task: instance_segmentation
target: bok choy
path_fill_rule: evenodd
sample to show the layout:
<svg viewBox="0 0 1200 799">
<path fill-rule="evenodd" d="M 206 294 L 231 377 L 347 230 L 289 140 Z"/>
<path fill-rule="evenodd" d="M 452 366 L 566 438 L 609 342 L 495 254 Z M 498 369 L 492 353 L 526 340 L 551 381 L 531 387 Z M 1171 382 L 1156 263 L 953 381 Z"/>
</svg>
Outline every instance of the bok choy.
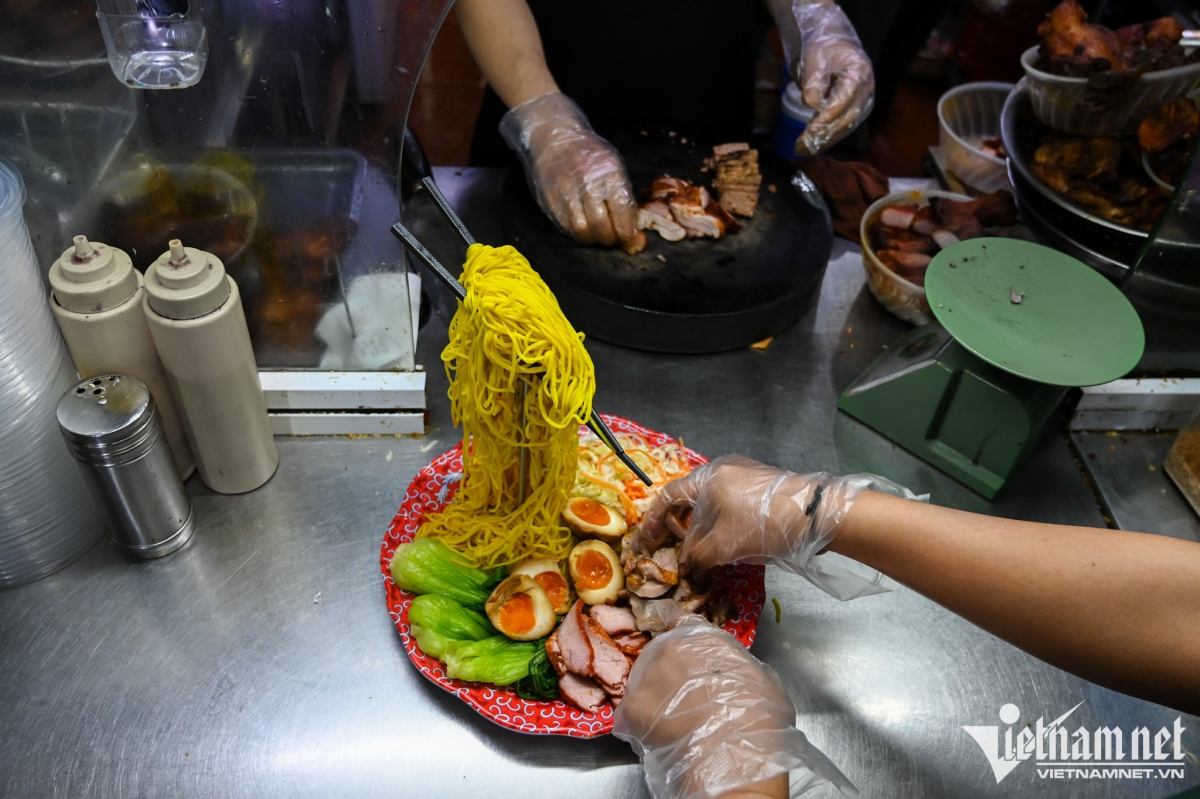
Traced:
<svg viewBox="0 0 1200 799">
<path fill-rule="evenodd" d="M 493 588 L 507 576 L 502 566 L 489 572 L 473 568 L 467 560 L 438 540 L 430 538 L 418 538 L 412 542 L 400 545 L 393 556 L 391 567 L 393 579 L 402 590 L 417 594 L 438 594 L 453 600 L 465 607 L 475 609 L 483 607 Z"/>
<path fill-rule="evenodd" d="M 435 594 L 426 594 L 415 597 L 409 609 L 408 616 L 411 633 L 424 653 L 440 660 L 447 645 L 457 641 L 478 641 L 498 634 L 487 618 L 478 612 L 465 608 L 450 598 Z"/>
</svg>

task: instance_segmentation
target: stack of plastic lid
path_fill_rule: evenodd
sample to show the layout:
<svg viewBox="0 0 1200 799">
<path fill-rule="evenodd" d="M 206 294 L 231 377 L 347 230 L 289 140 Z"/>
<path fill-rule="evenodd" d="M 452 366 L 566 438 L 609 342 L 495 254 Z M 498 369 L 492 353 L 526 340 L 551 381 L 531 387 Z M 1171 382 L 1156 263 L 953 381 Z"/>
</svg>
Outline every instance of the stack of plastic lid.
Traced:
<svg viewBox="0 0 1200 799">
<path fill-rule="evenodd" d="M 54 413 L 60 396 L 77 382 L 74 366 L 55 326 L 22 213 L 26 193 L 21 176 L 11 164 L 0 158 L 0 588 L 31 581 L 61 568 L 85 551 L 104 530 L 103 520 L 79 469 L 66 448 Z"/>
</svg>

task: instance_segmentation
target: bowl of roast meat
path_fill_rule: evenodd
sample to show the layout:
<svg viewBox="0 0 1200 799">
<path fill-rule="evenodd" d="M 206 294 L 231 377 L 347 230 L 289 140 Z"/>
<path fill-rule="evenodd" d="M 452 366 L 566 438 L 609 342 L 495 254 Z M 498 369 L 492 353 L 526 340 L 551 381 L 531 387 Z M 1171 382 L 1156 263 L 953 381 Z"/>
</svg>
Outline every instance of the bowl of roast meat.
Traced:
<svg viewBox="0 0 1200 799">
<path fill-rule="evenodd" d="M 1132 133 L 1142 119 L 1162 101 L 1200 89 L 1200 51 L 1180 45 L 1184 28 L 1171 16 L 1113 30 L 1088 22 L 1088 15 L 1076 0 L 1065 0 L 1050 13 L 1038 28 L 1040 44 L 1026 51 L 1021 58 L 1036 117 L 1044 124 L 1060 132 L 1093 136 L 1115 136 Z"/>
<path fill-rule="evenodd" d="M 967 239 L 1000 234 L 1018 222 L 1016 206 L 1012 193 L 1002 190 L 975 198 L 938 190 L 914 190 L 891 194 L 877 201 L 867 209 L 860 225 L 860 240 L 869 290 L 886 309 L 899 318 L 914 325 L 923 325 L 933 321 L 924 289 L 925 272 L 933 257 L 941 250 Z"/>
</svg>

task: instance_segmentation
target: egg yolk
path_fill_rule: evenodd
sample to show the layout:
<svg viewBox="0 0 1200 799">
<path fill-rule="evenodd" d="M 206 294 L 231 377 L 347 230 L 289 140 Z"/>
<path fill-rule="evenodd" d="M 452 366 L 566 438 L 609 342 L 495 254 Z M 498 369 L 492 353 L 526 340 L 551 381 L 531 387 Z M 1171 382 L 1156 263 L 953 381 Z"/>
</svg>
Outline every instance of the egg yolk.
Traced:
<svg viewBox="0 0 1200 799">
<path fill-rule="evenodd" d="M 571 511 L 579 518 L 586 523 L 598 526 L 607 525 L 610 521 L 609 511 L 601 503 L 589 498 L 581 498 L 571 501 Z"/>
<path fill-rule="evenodd" d="M 569 597 L 569 587 L 566 581 L 560 573 L 553 571 L 545 571 L 534 576 L 533 579 L 546 591 L 551 603 L 555 608 L 559 608 L 566 604 Z"/>
<path fill-rule="evenodd" d="M 511 634 L 519 635 L 529 632 L 537 622 L 532 598 L 527 593 L 515 593 L 501 605 L 499 612 L 499 620 L 502 631 Z"/>
<path fill-rule="evenodd" d="M 576 560 L 575 569 L 577 576 L 577 584 L 585 589 L 592 590 L 602 589 L 610 584 L 613 576 L 613 569 L 610 560 L 601 552 L 590 549 L 580 554 Z"/>
</svg>

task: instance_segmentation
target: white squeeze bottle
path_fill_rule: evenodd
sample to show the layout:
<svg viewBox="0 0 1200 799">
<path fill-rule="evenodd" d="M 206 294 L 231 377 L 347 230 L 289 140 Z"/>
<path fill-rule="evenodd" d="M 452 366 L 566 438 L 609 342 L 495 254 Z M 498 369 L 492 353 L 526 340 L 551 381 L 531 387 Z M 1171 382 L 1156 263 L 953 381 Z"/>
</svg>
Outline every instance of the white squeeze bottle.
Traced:
<svg viewBox="0 0 1200 799">
<path fill-rule="evenodd" d="M 143 302 L 145 292 L 143 278 L 124 251 L 98 242 L 91 242 L 81 235 L 73 237 L 74 244 L 50 267 L 49 280 L 52 288 L 49 303 L 80 377 L 85 379 L 113 372 L 133 375 L 141 379 L 149 389 L 162 418 L 164 433 L 180 476 L 185 480 L 195 469 L 192 453 L 147 322 Z"/>
<path fill-rule="evenodd" d="M 203 482 L 215 491 L 232 494 L 250 491 L 264 484 L 277 468 L 278 458 L 238 288 L 218 258 L 207 252 L 185 246 L 178 239 L 170 241 L 168 250 L 146 269 L 146 317 L 173 393 Z"/>
</svg>

